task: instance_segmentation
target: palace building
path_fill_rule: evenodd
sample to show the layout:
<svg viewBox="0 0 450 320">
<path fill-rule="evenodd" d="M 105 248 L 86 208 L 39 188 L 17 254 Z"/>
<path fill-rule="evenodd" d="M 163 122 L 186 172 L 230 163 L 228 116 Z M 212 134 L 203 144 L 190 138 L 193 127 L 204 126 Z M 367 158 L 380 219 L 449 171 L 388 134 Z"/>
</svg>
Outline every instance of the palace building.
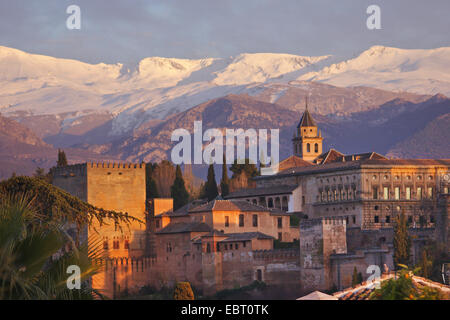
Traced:
<svg viewBox="0 0 450 320">
<path fill-rule="evenodd" d="M 347 155 L 333 149 L 322 154 L 322 138 L 319 130 L 307 108 L 297 126 L 297 132 L 293 139 L 294 155 L 280 162 L 280 170 L 276 175 L 255 177 L 256 188 L 236 191 L 225 197 L 229 199 L 239 199 L 270 208 L 276 208 L 292 212 L 301 212 L 310 218 L 331 217 L 343 217 L 348 225 L 369 229 L 391 226 L 395 216 L 404 211 L 412 225 L 428 226 L 434 223 L 433 207 L 439 194 L 447 194 L 450 186 L 450 159 L 433 160 L 429 159 L 389 159 L 375 152 Z"/>
<path fill-rule="evenodd" d="M 449 228 L 450 188 L 450 159 L 389 159 L 375 152 L 346 155 L 334 149 L 322 151 L 323 138 L 316 123 L 306 107 L 293 135 L 293 155 L 279 162 L 279 172 L 271 176 L 254 177 L 254 188 L 241 189 L 212 201 L 196 200 L 177 210 L 173 210 L 173 199 L 153 199 L 146 205 L 145 165 L 83 164 L 57 168 L 53 178 L 55 185 L 98 207 L 127 213 L 140 219 L 144 224 L 133 223 L 129 228 L 119 229 L 114 226 L 96 226 L 98 232 L 88 231 L 89 237 L 101 237 L 103 247 L 105 270 L 94 279 L 94 285 L 112 297 L 121 291 L 134 292 L 147 285 L 157 288 L 173 286 L 177 281 L 188 281 L 207 296 L 219 291 L 249 285 L 255 280 L 262 281 L 282 293 L 291 292 L 296 296 L 316 290 L 342 289 L 351 285 L 354 267 L 366 278 L 368 265 L 382 269 L 393 269 L 393 227 L 396 217 L 402 212 L 407 215 L 413 241 L 411 251 L 412 263 L 416 263 L 427 240 L 442 242 L 450 248 Z"/>
</svg>

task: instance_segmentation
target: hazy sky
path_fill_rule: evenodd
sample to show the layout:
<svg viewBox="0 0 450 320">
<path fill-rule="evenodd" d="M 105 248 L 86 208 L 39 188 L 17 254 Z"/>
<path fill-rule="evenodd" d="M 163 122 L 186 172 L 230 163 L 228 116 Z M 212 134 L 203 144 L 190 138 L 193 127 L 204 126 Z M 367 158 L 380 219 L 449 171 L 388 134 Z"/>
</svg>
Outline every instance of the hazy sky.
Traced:
<svg viewBox="0 0 450 320">
<path fill-rule="evenodd" d="M 300 55 L 321 55 L 332 54 L 338 57 L 350 58 L 373 45 L 383 45 L 404 48 L 432 48 L 450 45 L 450 0 L 245 0 L 53 0 L 0 0 L 0 45 L 17 48 L 29 52 L 76 59 L 92 63 L 102 62 L 113 63 L 117 62 L 132 63 L 149 56 L 186 58 L 227 57 L 241 53 L 262 52 L 288 53 Z M 81 30 L 67 30 L 66 25 L 66 9 L 71 3 L 81 7 Z M 366 26 L 366 8 L 374 3 L 381 7 L 381 30 L 368 30 Z"/>
</svg>

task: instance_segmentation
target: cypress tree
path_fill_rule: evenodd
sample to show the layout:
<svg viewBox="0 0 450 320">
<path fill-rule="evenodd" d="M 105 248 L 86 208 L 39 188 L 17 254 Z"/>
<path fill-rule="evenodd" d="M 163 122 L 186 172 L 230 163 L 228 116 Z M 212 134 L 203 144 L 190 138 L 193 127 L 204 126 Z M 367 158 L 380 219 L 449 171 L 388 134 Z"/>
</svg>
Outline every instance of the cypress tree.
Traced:
<svg viewBox="0 0 450 320">
<path fill-rule="evenodd" d="M 158 198 L 160 197 L 159 194 L 155 179 L 153 177 L 153 173 L 154 169 L 156 166 L 156 164 L 153 165 L 152 163 L 147 163 L 146 166 L 146 197 L 147 199 Z"/>
<path fill-rule="evenodd" d="M 226 158 L 224 154 L 223 158 L 222 171 L 222 177 L 220 187 L 221 185 L 221 191 L 222 197 L 224 197 L 229 194 L 229 181 L 226 162 Z"/>
<path fill-rule="evenodd" d="M 408 266 L 410 257 L 410 251 L 411 241 L 408 232 L 407 220 L 403 210 L 399 217 L 397 217 L 396 222 L 394 229 L 394 262 L 395 266 L 399 266 L 400 264 Z"/>
<path fill-rule="evenodd" d="M 64 151 L 59 149 L 58 150 L 58 154 L 57 167 L 63 167 L 68 165 L 68 163 L 66 155 Z"/>
<path fill-rule="evenodd" d="M 207 180 L 205 186 L 205 196 L 207 197 L 208 201 L 210 201 L 214 199 L 218 196 L 218 190 L 216 182 L 215 177 L 214 167 L 213 164 L 210 164 L 208 170 Z"/>
<path fill-rule="evenodd" d="M 188 203 L 189 199 L 189 194 L 186 189 L 185 186 L 183 177 L 180 166 L 178 165 L 177 164 L 175 179 L 173 184 L 171 187 L 171 197 L 173 198 L 174 204 L 174 210 L 176 210 L 181 207 Z"/>
<path fill-rule="evenodd" d="M 358 279 L 358 273 L 356 267 L 356 265 L 353 270 L 352 279 L 352 287 L 354 287 L 359 284 Z"/>
</svg>

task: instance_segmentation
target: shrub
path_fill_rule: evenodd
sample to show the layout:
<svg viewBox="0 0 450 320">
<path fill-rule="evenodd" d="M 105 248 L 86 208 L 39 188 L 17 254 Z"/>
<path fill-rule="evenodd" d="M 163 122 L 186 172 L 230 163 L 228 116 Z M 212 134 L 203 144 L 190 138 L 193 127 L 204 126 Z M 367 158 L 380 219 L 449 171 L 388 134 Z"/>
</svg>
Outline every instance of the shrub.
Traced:
<svg viewBox="0 0 450 320">
<path fill-rule="evenodd" d="M 174 300 L 194 300 L 194 295 L 191 286 L 189 282 L 178 282 L 174 290 Z"/>
</svg>

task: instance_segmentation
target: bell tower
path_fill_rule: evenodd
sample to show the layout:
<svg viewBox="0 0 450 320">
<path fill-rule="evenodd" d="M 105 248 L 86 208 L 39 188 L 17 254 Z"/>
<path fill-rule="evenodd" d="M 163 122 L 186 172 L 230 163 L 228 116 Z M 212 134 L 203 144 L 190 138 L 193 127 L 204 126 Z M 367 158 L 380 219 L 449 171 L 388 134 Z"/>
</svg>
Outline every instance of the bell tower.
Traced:
<svg viewBox="0 0 450 320">
<path fill-rule="evenodd" d="M 322 142 L 323 138 L 320 131 L 308 110 L 308 101 L 306 97 L 306 105 L 305 110 L 297 126 L 292 139 L 293 145 L 293 154 L 303 159 L 303 160 L 312 162 L 316 158 L 322 153 Z"/>
</svg>

